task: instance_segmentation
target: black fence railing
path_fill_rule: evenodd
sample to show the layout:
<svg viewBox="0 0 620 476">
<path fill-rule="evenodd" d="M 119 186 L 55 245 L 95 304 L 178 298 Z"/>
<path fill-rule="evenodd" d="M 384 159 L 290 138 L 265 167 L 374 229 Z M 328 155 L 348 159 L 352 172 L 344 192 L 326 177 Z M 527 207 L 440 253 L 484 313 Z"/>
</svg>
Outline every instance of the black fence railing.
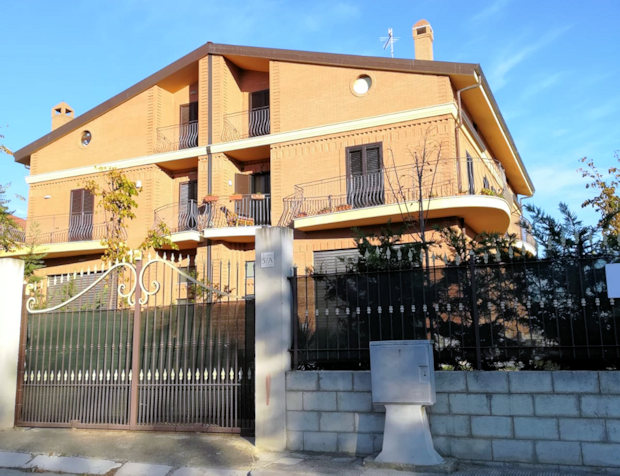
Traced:
<svg viewBox="0 0 620 476">
<path fill-rule="evenodd" d="M 297 369 L 369 369 L 369 341 L 401 339 L 430 339 L 434 341 L 435 365 L 441 369 L 615 369 L 620 367 L 620 308 L 614 299 L 608 299 L 604 265 L 611 261 L 603 258 L 554 260 L 528 260 L 505 263 L 467 263 L 462 265 L 362 273 L 318 274 L 291 278 L 293 291 L 293 367 Z"/>
</svg>

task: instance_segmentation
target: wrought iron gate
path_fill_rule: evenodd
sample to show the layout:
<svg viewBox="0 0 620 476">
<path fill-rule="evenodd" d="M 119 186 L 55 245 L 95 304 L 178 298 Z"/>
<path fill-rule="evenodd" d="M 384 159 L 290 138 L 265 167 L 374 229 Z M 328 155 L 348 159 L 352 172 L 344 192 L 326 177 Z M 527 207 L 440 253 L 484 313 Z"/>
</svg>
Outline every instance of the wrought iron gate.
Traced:
<svg viewBox="0 0 620 476">
<path fill-rule="evenodd" d="M 49 290 L 31 292 L 22 326 L 16 418 L 16 424 L 23 426 L 40 426 L 224 432 L 252 434 L 254 425 L 254 304 L 252 299 L 237 297 L 227 286 L 206 284 L 207 279 L 198 279 L 192 267 L 178 268 L 180 263 L 157 257 L 144 262 L 118 263 L 105 270 L 69 275 L 59 278 L 60 299 Z M 88 284 L 77 293 L 76 284 Z"/>
</svg>

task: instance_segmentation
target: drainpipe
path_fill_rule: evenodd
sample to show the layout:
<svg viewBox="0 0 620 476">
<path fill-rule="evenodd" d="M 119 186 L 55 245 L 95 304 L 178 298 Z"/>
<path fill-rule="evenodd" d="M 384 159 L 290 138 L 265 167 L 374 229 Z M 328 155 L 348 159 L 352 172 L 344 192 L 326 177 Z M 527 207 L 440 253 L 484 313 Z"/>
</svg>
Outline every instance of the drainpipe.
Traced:
<svg viewBox="0 0 620 476">
<path fill-rule="evenodd" d="M 211 146 L 213 141 L 213 70 L 213 58 L 211 52 L 208 55 L 208 99 L 207 122 L 208 132 L 207 143 L 208 178 L 207 176 L 208 183 L 207 186 L 208 190 L 208 194 L 212 194 L 212 178 L 213 170 Z M 207 239 L 206 241 L 207 253 L 207 279 L 209 283 L 213 283 L 212 266 L 212 247 L 211 240 Z"/>
<path fill-rule="evenodd" d="M 460 130 L 462 126 L 463 121 L 462 116 L 462 105 L 461 94 L 464 92 L 481 86 L 481 78 L 478 73 L 474 72 L 476 80 L 476 84 L 465 87 L 457 90 L 457 108 L 458 112 L 457 123 L 455 129 L 455 145 L 456 149 L 457 169 L 457 176 L 458 188 L 459 192 L 462 191 L 462 182 L 460 162 Z"/>
</svg>

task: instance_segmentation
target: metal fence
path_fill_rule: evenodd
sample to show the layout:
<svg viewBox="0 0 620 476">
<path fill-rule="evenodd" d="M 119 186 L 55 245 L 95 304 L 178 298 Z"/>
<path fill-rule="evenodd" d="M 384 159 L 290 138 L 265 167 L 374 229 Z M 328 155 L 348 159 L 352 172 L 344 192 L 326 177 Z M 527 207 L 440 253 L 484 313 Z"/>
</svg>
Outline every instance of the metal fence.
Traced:
<svg viewBox="0 0 620 476">
<path fill-rule="evenodd" d="M 225 432 L 252 432 L 254 413 L 254 300 L 237 295 L 238 282 L 222 268 L 189 266 L 179 267 L 181 259 L 150 258 L 146 262 L 121 262 L 91 275 L 90 270 L 65 276 L 62 302 L 55 304 L 49 282 L 41 281 L 35 289 L 29 288 L 28 312 L 23 315 L 16 413 L 16 424 L 26 426 Z M 89 299 L 89 293 L 106 296 L 104 300 Z M 84 280 L 83 276 L 96 276 L 95 281 Z M 69 286 L 77 282 L 80 289 Z"/>
<path fill-rule="evenodd" d="M 527 260 L 504 263 L 468 263 L 457 266 L 406 269 L 364 273 L 319 274 L 291 278 L 294 299 L 293 320 L 293 367 L 299 369 L 369 369 L 369 342 L 377 340 L 408 339 L 433 339 L 436 368 L 471 369 L 617 369 L 620 365 L 620 309 L 615 300 L 607 297 L 605 265 L 609 260 L 600 257 L 583 259 Z"/>
</svg>

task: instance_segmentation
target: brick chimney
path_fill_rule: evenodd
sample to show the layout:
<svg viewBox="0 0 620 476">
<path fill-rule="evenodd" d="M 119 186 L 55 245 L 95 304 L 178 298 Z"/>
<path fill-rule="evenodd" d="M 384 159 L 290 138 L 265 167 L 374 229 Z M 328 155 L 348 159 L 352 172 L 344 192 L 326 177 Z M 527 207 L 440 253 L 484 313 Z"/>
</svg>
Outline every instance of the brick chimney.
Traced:
<svg viewBox="0 0 620 476">
<path fill-rule="evenodd" d="M 52 131 L 72 120 L 74 117 L 74 110 L 63 101 L 52 108 L 51 113 L 51 127 Z"/>
<path fill-rule="evenodd" d="M 427 20 L 421 19 L 412 28 L 412 32 L 415 48 L 415 59 L 420 60 L 433 60 L 433 41 L 434 37 L 432 28 Z"/>
</svg>

